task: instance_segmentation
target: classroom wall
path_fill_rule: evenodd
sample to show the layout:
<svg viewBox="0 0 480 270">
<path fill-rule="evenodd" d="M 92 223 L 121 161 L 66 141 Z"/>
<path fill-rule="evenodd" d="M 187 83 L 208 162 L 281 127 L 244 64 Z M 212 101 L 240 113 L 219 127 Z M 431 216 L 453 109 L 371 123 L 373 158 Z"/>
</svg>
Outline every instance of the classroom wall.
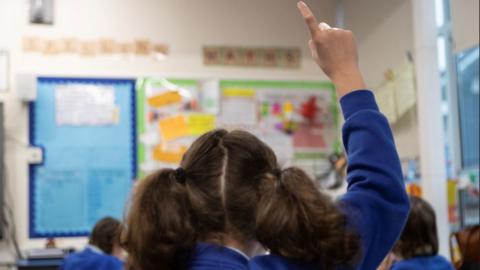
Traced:
<svg viewBox="0 0 480 270">
<path fill-rule="evenodd" d="M 355 33 L 359 47 L 359 52 L 362 71 L 368 86 L 374 88 L 378 86 L 384 78 L 385 71 L 390 68 L 398 67 L 406 58 L 407 51 L 412 51 L 414 46 L 413 35 L 413 22 L 411 1 L 385 0 L 344 0 L 343 3 L 345 23 L 345 27 L 350 29 Z M 392 125 L 399 154 L 401 158 L 413 158 L 419 156 L 418 133 L 416 109 L 412 109 L 405 115 Z"/>
<path fill-rule="evenodd" d="M 455 51 L 458 52 L 470 48 L 479 44 L 479 20 L 479 0 L 450 0 L 451 5 L 452 27 Z"/>
<path fill-rule="evenodd" d="M 308 34 L 303 21 L 297 13 L 294 0 L 249 0 L 245 1 L 227 0 L 204 0 L 200 1 L 182 0 L 85 0 L 79 1 L 69 0 L 55 1 L 55 26 L 32 26 L 27 23 L 28 0 L 0 0 L 0 49 L 7 49 L 11 55 L 10 78 L 10 89 L 5 93 L 0 93 L 0 100 L 6 103 L 6 164 L 8 192 L 15 214 L 17 233 L 21 248 L 42 247 L 45 240 L 28 240 L 28 182 L 26 154 L 25 148 L 28 143 L 28 114 L 26 104 L 19 101 L 15 93 L 15 76 L 19 73 L 27 73 L 47 75 L 99 76 L 118 76 L 167 75 L 181 77 L 212 77 L 258 79 L 321 80 L 325 78 L 310 58 L 306 42 Z M 170 47 L 170 55 L 166 60 L 161 62 L 145 59 L 82 58 L 74 56 L 62 56 L 48 57 L 40 55 L 22 53 L 22 36 L 31 35 L 46 37 L 75 37 L 81 39 L 94 39 L 106 37 L 127 41 L 132 41 L 137 38 L 148 38 L 153 41 L 167 43 Z M 302 48 L 302 69 L 292 70 L 206 67 L 202 66 L 201 49 L 203 45 L 288 46 L 298 46 Z M 335 15 L 333 0 L 312 1 L 308 1 L 318 16 L 333 24 Z M 59 245 L 81 247 L 87 240 L 83 238 L 57 240 Z M 0 242 L 0 262 L 12 259 L 3 242 Z"/>
</svg>

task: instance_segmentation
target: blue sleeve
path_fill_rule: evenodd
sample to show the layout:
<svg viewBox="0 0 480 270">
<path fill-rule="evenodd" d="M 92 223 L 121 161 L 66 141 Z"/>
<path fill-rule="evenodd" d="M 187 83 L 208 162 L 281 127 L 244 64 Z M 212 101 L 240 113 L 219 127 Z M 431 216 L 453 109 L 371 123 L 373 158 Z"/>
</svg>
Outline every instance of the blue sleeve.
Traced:
<svg viewBox="0 0 480 270">
<path fill-rule="evenodd" d="M 109 257 L 109 261 L 108 266 L 105 270 L 123 270 L 124 268 L 124 263 L 122 261 L 115 257 L 110 255 Z"/>
<path fill-rule="evenodd" d="M 344 145 L 348 160 L 347 175 L 348 187 L 347 192 L 340 200 L 340 205 L 347 216 L 349 226 L 359 234 L 362 247 L 362 255 L 356 269 L 376 269 L 398 238 L 403 228 L 407 218 L 409 209 L 409 201 L 404 187 L 400 162 L 395 146 L 393 136 L 386 118 L 381 114 L 375 101 L 373 93 L 367 90 L 359 90 L 346 95 L 340 101 L 345 120 L 342 132 Z"/>
</svg>

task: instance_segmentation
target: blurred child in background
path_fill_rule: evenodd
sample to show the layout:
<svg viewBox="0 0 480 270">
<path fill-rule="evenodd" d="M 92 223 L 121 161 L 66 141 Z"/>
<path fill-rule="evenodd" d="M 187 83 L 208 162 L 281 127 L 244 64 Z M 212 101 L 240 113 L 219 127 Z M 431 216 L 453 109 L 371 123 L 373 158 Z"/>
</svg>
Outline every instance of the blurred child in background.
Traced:
<svg viewBox="0 0 480 270">
<path fill-rule="evenodd" d="M 401 236 L 394 247 L 391 254 L 386 258 L 378 270 L 453 270 L 453 267 L 445 258 L 438 254 L 438 241 L 435 212 L 428 202 L 418 197 L 410 197 L 410 202 L 411 208 L 407 223 Z"/>
<path fill-rule="evenodd" d="M 110 217 L 106 217 L 97 222 L 89 238 L 89 243 L 85 249 L 81 251 L 68 256 L 60 268 L 60 270 L 119 270 L 123 269 L 123 264 L 122 260 L 124 252 L 120 245 L 120 241 L 121 223 L 117 220 Z"/>
</svg>

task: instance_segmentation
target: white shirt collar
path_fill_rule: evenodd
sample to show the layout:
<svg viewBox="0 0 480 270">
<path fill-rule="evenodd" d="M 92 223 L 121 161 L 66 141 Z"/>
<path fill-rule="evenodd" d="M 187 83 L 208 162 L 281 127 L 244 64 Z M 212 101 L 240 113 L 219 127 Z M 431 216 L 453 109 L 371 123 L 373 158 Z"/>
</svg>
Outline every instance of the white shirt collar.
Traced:
<svg viewBox="0 0 480 270">
<path fill-rule="evenodd" d="M 247 261 L 250 260 L 249 255 L 248 257 L 245 253 L 238 249 L 230 246 L 224 246 L 227 248 L 239 254 L 247 260 Z"/>
</svg>

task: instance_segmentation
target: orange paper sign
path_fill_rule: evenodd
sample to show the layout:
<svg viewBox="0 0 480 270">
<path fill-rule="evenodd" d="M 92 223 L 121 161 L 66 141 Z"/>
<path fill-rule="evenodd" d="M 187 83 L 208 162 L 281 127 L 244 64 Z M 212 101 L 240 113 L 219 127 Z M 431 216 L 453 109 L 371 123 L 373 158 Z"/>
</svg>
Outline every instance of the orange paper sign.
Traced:
<svg viewBox="0 0 480 270">
<path fill-rule="evenodd" d="M 159 127 L 161 136 L 164 141 L 168 141 L 183 137 L 188 135 L 188 129 L 186 121 L 184 116 L 182 115 L 178 115 L 176 116 L 168 117 L 163 119 L 159 121 Z"/>
<path fill-rule="evenodd" d="M 159 107 L 171 104 L 180 102 L 181 100 L 181 96 L 178 91 L 169 91 L 150 97 L 149 97 L 147 101 L 149 105 L 155 107 Z"/>
<path fill-rule="evenodd" d="M 171 151 L 163 149 L 162 145 L 158 145 L 158 146 L 154 148 L 153 155 L 153 159 L 161 162 L 174 163 L 180 163 L 181 160 L 183 155 L 186 151 L 188 147 L 182 146 L 178 149 L 175 151 Z"/>
</svg>

